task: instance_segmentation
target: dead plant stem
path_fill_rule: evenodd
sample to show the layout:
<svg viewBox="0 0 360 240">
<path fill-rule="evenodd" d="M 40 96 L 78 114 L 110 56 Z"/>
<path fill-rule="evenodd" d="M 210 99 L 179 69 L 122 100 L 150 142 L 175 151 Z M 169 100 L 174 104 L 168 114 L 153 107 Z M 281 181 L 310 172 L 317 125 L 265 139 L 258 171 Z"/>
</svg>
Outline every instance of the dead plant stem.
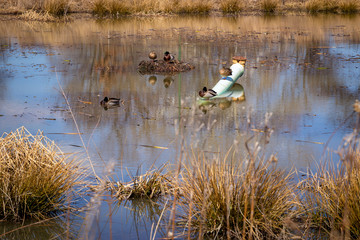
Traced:
<svg viewBox="0 0 360 240">
<path fill-rule="evenodd" d="M 98 183 L 100 178 L 99 178 L 96 173 L 92 162 L 89 154 L 88 149 L 85 144 L 83 139 L 80 133 L 81 133 L 78 125 L 69 102 L 67 97 L 59 81 L 57 73 L 57 70 L 55 69 L 56 76 L 59 87 L 68 107 L 69 111 L 71 115 L 77 130 L 79 137 L 86 152 L 87 156 L 89 162 L 95 177 Z"/>
</svg>

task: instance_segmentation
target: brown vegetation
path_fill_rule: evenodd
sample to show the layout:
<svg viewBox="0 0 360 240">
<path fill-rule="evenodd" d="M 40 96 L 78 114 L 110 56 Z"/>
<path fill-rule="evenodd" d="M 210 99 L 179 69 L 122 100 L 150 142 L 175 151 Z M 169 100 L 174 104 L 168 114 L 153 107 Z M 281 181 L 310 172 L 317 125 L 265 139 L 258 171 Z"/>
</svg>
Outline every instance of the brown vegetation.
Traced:
<svg viewBox="0 0 360 240">
<path fill-rule="evenodd" d="M 40 132 L 35 136 L 32 135 L 23 127 L 4 135 L 0 139 L 0 218 L 10 220 L 23 220 L 27 218 L 31 218 L 42 219 L 68 209 L 71 203 L 70 198 L 78 190 L 81 183 L 81 177 L 84 176 L 82 171 L 78 163 L 62 154 L 55 144 L 44 136 Z"/>
<path fill-rule="evenodd" d="M 40 14 L 50 14 L 54 16 L 63 16 L 70 12 L 77 13 L 91 13 L 98 17 L 118 17 L 130 14 L 208 14 L 212 13 L 235 14 L 243 13 L 247 14 L 255 12 L 276 13 L 285 13 L 289 11 L 316 13 L 321 12 L 344 13 L 355 13 L 360 11 L 359 1 L 355 0 L 344 0 L 340 1 L 330 0 L 307 0 L 303 1 L 295 0 L 282 1 L 276 0 L 220 0 L 204 1 L 198 0 L 194 1 L 186 0 L 171 1 L 167 0 L 163 1 L 159 0 L 126 0 L 122 1 L 114 0 L 96 0 L 92 1 L 86 0 L 31 0 L 29 1 L 25 0 L 11 1 L 0 0 L 0 13 L 25 13 L 28 11 L 35 11 Z"/>
</svg>

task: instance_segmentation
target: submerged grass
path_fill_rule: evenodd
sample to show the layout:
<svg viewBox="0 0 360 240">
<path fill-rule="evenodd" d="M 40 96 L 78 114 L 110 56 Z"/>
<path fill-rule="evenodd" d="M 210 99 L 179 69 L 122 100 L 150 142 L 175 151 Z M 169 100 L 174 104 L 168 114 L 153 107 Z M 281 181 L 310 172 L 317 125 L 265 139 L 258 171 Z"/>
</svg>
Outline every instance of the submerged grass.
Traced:
<svg viewBox="0 0 360 240">
<path fill-rule="evenodd" d="M 82 183 L 81 179 L 83 172 L 74 159 L 69 159 L 63 155 L 61 153 L 56 145 L 40 133 L 34 136 L 29 133 L 23 126 L 12 133 L 4 134 L 0 139 L 0 218 L 7 220 L 21 220 L 29 218 L 41 219 L 55 215 L 70 208 L 70 203 L 67 199 L 78 190 Z"/>
</svg>

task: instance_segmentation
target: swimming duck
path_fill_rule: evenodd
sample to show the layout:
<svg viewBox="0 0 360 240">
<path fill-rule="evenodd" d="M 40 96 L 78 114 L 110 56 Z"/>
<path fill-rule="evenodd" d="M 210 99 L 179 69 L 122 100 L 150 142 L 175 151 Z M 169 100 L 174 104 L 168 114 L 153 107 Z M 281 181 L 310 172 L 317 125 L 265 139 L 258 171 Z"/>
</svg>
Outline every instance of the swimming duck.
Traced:
<svg viewBox="0 0 360 240">
<path fill-rule="evenodd" d="M 167 51 L 164 53 L 164 61 L 168 62 L 171 61 L 172 61 L 176 58 L 174 56 Z"/>
<path fill-rule="evenodd" d="M 149 58 L 154 61 L 156 60 L 157 56 L 157 54 L 153 51 L 149 53 Z"/>
<path fill-rule="evenodd" d="M 117 106 L 119 106 L 120 100 L 119 98 L 111 98 L 105 97 L 100 103 L 101 106 L 105 108 Z"/>
<path fill-rule="evenodd" d="M 217 95 L 217 94 L 214 90 L 210 89 L 208 89 L 205 87 L 200 91 L 199 92 L 200 97 L 207 98 L 213 97 Z"/>
<path fill-rule="evenodd" d="M 222 77 L 226 77 L 231 75 L 232 74 L 232 70 L 229 68 L 224 67 L 220 69 L 219 72 Z"/>
</svg>

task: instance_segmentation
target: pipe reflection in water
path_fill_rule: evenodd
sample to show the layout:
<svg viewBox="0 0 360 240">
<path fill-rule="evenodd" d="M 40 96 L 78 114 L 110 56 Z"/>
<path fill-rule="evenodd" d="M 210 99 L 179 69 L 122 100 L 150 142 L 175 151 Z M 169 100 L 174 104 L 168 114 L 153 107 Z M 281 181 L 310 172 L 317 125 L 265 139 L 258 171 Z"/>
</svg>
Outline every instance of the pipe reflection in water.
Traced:
<svg viewBox="0 0 360 240">
<path fill-rule="evenodd" d="M 200 98 L 198 101 L 199 107 L 200 110 L 205 114 L 211 109 L 217 105 L 220 109 L 224 110 L 228 108 L 232 105 L 232 102 L 240 102 L 245 101 L 245 95 L 243 86 L 241 84 L 235 83 L 229 90 L 219 95 L 213 97 L 209 99 L 204 99 Z"/>
</svg>

